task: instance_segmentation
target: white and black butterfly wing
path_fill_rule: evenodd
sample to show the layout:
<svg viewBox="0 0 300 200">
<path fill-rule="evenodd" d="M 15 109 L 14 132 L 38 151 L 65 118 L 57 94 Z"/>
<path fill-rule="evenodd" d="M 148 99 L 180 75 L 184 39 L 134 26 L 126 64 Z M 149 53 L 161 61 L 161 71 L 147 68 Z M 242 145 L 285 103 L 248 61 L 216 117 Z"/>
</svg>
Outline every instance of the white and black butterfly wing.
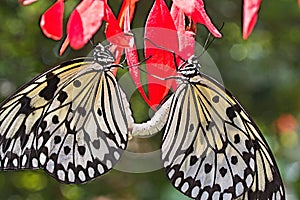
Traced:
<svg viewBox="0 0 300 200">
<path fill-rule="evenodd" d="M 123 103 L 124 99 L 121 91 L 112 73 L 103 69 L 99 64 L 89 60 L 77 59 L 55 68 L 39 76 L 18 91 L 0 106 L 0 149 L 1 169 L 38 168 L 43 168 L 52 176 L 61 182 L 70 183 L 83 183 L 105 173 L 113 167 L 120 158 L 122 151 L 126 148 L 128 137 L 128 121 Z"/>
<path fill-rule="evenodd" d="M 271 152 L 261 133 L 249 116 L 231 94 L 215 81 L 205 75 L 198 75 L 181 84 L 172 97 L 172 102 L 169 117 L 163 138 L 162 147 L 162 153 L 163 165 L 172 184 L 179 190 L 188 196 L 195 199 L 284 199 L 284 194 L 283 187 L 279 172 Z"/>
<path fill-rule="evenodd" d="M 38 127 L 40 126 L 40 122 L 54 95 L 59 89 L 58 84 L 64 84 L 64 82 L 60 81 L 59 77 L 67 80 L 82 67 L 82 62 L 78 61 L 76 65 L 70 65 L 66 63 L 38 76 L 18 90 L 15 94 L 11 96 L 2 103 L 0 107 L 0 149 L 1 169 L 33 168 L 38 168 L 39 164 L 37 154 L 37 142 L 36 140 Z M 55 70 L 61 71 L 64 77 L 59 74 L 54 75 Z"/>
</svg>

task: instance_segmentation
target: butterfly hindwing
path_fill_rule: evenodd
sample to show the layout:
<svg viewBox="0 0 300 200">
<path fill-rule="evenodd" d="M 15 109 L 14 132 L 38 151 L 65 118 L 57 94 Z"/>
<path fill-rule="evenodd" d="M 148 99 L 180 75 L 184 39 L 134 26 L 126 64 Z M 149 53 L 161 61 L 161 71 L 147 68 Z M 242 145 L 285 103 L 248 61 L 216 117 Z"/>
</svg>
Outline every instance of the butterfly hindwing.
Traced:
<svg viewBox="0 0 300 200">
<path fill-rule="evenodd" d="M 174 186 L 183 193 L 195 199 L 284 199 L 284 193 L 282 183 L 279 172 L 271 152 L 267 144 L 259 130 L 253 121 L 236 100 L 224 87 L 211 78 L 203 74 L 200 74 L 183 81 L 173 95 L 171 96 L 172 100 L 169 116 L 163 138 L 162 147 L 162 153 L 163 165 L 166 171 L 168 177 Z"/>
<path fill-rule="evenodd" d="M 41 123 L 45 123 L 47 128 L 43 132 L 48 134 L 42 134 L 39 138 L 41 147 L 39 151 L 39 155 L 43 162 L 41 163 L 48 173 L 53 174 L 57 179 L 70 182 L 84 182 L 102 174 L 111 169 L 119 159 L 127 144 L 127 123 L 125 119 L 121 96 L 116 81 L 111 72 L 104 72 L 100 73 L 92 69 L 90 72 L 78 75 L 72 82 L 64 87 L 50 105 Z M 64 102 L 60 101 L 61 94 L 68 94 Z M 61 114 L 61 109 L 57 109 L 57 106 L 69 111 Z"/>
<path fill-rule="evenodd" d="M 0 107 L 0 149 L 1 169 L 11 169 L 42 168 L 53 177 L 62 182 L 69 183 L 83 183 L 107 172 L 116 164 L 127 145 L 129 120 L 127 111 L 131 114 L 126 99 L 114 76 L 109 70 L 109 66 L 103 66 L 92 59 L 75 59 L 50 70 L 34 79 L 5 101 Z M 107 61 L 106 57 L 102 58 L 99 53 L 97 58 Z M 99 51 L 106 51 L 104 48 Z"/>
</svg>

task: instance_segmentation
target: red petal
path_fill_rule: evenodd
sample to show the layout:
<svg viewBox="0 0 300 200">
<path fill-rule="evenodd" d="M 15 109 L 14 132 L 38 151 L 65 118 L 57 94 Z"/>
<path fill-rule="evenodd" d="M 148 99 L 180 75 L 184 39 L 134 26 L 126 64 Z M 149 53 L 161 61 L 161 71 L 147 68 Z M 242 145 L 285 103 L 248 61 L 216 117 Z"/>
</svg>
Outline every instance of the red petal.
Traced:
<svg viewBox="0 0 300 200">
<path fill-rule="evenodd" d="M 138 90 L 145 101 L 148 105 L 151 105 L 150 101 L 145 92 L 142 86 L 141 80 L 140 77 L 140 73 L 139 66 L 134 66 L 139 62 L 138 58 L 138 54 L 136 48 L 136 46 L 135 46 L 131 48 L 125 48 L 125 54 L 128 66 L 132 66 L 134 67 L 129 67 L 129 72 L 133 80 L 136 85 Z"/>
<path fill-rule="evenodd" d="M 149 100 L 142 86 L 142 84 L 140 78 L 140 72 L 139 67 L 137 64 L 139 63 L 138 54 L 136 48 L 136 46 L 135 43 L 133 47 L 125 48 L 125 54 L 126 60 L 128 65 L 133 67 L 129 67 L 129 72 L 141 95 L 145 101 L 146 102 L 149 104 L 150 104 Z M 124 31 L 125 33 L 130 32 L 130 24 L 131 20 L 130 11 L 130 7 L 127 7 L 126 9 L 122 11 L 123 13 L 124 18 L 123 23 Z"/>
<path fill-rule="evenodd" d="M 38 0 L 19 0 L 19 3 L 24 6 L 29 5 L 37 1 Z"/>
<path fill-rule="evenodd" d="M 160 77 L 168 77 L 176 73 L 174 61 L 173 56 L 170 52 L 154 46 L 148 41 L 146 39 L 145 44 L 145 57 L 153 56 L 146 61 L 146 66 L 147 70 L 150 74 L 148 76 L 148 94 L 150 101 L 150 106 L 154 107 L 158 105 L 167 94 L 168 94 L 170 85 L 172 84 L 172 80 L 165 81 L 159 80 L 150 75 L 151 73 Z M 162 0 L 156 0 L 149 14 L 145 27 L 145 38 L 147 38 L 155 44 L 178 53 L 178 41 L 176 29 L 169 11 L 164 1 Z"/>
<path fill-rule="evenodd" d="M 104 1 L 102 0 L 83 0 L 76 8 L 72 13 L 69 19 L 67 26 L 67 32 L 70 42 L 70 46 L 74 48 L 75 49 L 79 49 L 83 47 L 92 37 L 97 31 L 101 25 L 104 14 Z"/>
<path fill-rule="evenodd" d="M 203 0 L 188 0 L 190 1 L 182 0 L 173 0 L 173 3 L 178 7 L 183 10 L 183 11 L 186 15 L 190 17 L 197 23 L 199 23 L 204 24 L 213 35 L 218 38 L 222 37 L 221 33 L 218 30 L 213 24 L 210 19 L 205 10 Z"/>
<path fill-rule="evenodd" d="M 300 0 L 298 0 L 298 5 L 300 9 Z"/>
<path fill-rule="evenodd" d="M 177 30 L 178 31 L 179 47 L 180 56 L 184 59 L 186 60 L 191 56 L 194 54 L 195 40 L 194 36 L 196 34 L 191 31 L 187 31 L 185 28 L 185 22 L 183 10 L 179 9 L 174 3 L 171 8 L 171 12 L 170 12 Z M 180 59 L 177 61 L 181 61 Z"/>
<path fill-rule="evenodd" d="M 248 38 L 252 31 L 256 23 L 258 16 L 258 12 L 260 7 L 261 1 L 262 0 L 244 0 L 243 3 L 243 39 L 245 40 Z"/>
<path fill-rule="evenodd" d="M 174 4 L 173 4 L 171 8 L 171 9 L 170 13 L 173 19 L 176 28 L 178 33 L 179 47 L 179 53 L 180 57 L 186 60 L 191 57 L 194 53 L 195 43 L 195 37 L 194 39 L 195 34 L 191 31 L 187 31 L 185 27 L 185 19 L 184 12 L 180 9 Z M 183 62 L 178 56 L 176 60 L 178 65 L 179 65 Z M 177 88 L 177 82 L 175 82 L 172 86 L 173 90 Z"/>
<path fill-rule="evenodd" d="M 186 31 L 185 30 L 185 19 L 184 12 L 180 9 L 174 4 L 172 4 L 170 13 L 172 18 L 174 22 L 175 28 L 176 26 L 177 31 L 182 32 Z"/>
<path fill-rule="evenodd" d="M 126 16 L 130 19 L 127 19 L 131 22 L 134 15 L 135 9 L 135 4 L 140 0 L 124 0 L 121 8 L 119 12 L 118 19 L 119 25 L 122 29 L 124 25 L 124 21 L 125 15 L 129 15 L 130 16 Z M 128 14 L 126 13 L 128 12 L 130 13 Z M 129 8 L 129 11 L 128 10 Z"/>
<path fill-rule="evenodd" d="M 41 18 L 40 22 L 40 26 L 44 34 L 48 37 L 54 40 L 60 40 L 62 36 L 63 20 L 64 5 L 64 1 L 63 0 L 59 0 L 51 6 L 47 11 L 45 11 Z"/>
<path fill-rule="evenodd" d="M 106 3 L 105 8 L 105 14 L 104 19 L 107 23 L 106 31 L 105 32 L 107 40 L 116 45 L 123 47 L 132 47 L 134 38 L 131 36 L 126 36 L 121 29 L 117 20 L 109 6 Z"/>
</svg>

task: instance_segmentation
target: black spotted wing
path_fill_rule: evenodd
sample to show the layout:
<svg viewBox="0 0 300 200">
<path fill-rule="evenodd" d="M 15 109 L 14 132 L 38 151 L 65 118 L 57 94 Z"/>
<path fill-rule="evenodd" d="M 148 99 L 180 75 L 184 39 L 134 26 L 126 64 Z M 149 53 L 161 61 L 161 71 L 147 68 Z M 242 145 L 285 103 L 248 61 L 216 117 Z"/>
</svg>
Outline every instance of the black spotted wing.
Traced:
<svg viewBox="0 0 300 200">
<path fill-rule="evenodd" d="M 162 155 L 163 165 L 166 171 L 168 177 L 174 186 L 176 188 L 186 195 L 194 199 L 279 199 L 285 199 L 283 186 L 275 160 L 266 142 L 258 128 L 254 122 L 234 97 L 221 85 L 211 78 L 203 74 L 199 74 L 182 82 L 176 92 L 171 96 L 172 100 L 170 111 L 163 138 L 162 147 Z"/>
<path fill-rule="evenodd" d="M 58 66 L 38 76 L 17 91 L 0 105 L 0 170 L 41 168 L 58 180 L 65 183 L 83 183 L 105 173 L 111 169 L 120 158 L 127 144 L 129 122 L 128 117 L 131 113 L 128 103 L 113 74 L 103 66 L 96 62 L 92 59 L 76 59 Z"/>
</svg>

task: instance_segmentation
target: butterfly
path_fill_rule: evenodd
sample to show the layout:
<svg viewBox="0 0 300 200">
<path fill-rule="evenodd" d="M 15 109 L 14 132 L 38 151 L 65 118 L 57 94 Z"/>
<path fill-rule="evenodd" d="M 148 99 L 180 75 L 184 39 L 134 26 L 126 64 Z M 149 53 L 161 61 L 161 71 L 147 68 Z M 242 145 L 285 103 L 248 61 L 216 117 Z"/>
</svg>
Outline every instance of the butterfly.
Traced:
<svg viewBox="0 0 300 200">
<path fill-rule="evenodd" d="M 176 90 L 148 122 L 141 124 L 134 124 L 132 135 L 136 137 L 148 137 L 164 128 L 161 149 L 161 156 L 164 168 L 168 178 L 175 188 L 193 199 L 237 199 L 250 200 L 257 199 L 262 200 L 273 199 L 282 200 L 286 198 L 281 177 L 273 155 L 259 128 L 232 94 L 221 84 L 214 79 L 200 71 L 201 66 L 196 56 L 192 56 L 177 67 L 178 76 L 172 77 L 178 81 L 179 85 Z M 175 53 L 173 53 L 175 62 Z"/>
<path fill-rule="evenodd" d="M 116 79 L 111 71 L 112 67 L 120 67 L 114 63 L 115 58 L 108 48 L 98 43 L 93 52 L 93 57 L 79 58 L 66 62 L 43 73 L 34 78 L 5 100 L 0 106 L 0 170 L 29 169 L 43 169 L 54 178 L 63 183 L 83 183 L 107 172 L 117 163 L 126 147 L 128 140 L 128 131 L 132 125 L 131 111 L 125 94 L 117 83 Z"/>
</svg>

